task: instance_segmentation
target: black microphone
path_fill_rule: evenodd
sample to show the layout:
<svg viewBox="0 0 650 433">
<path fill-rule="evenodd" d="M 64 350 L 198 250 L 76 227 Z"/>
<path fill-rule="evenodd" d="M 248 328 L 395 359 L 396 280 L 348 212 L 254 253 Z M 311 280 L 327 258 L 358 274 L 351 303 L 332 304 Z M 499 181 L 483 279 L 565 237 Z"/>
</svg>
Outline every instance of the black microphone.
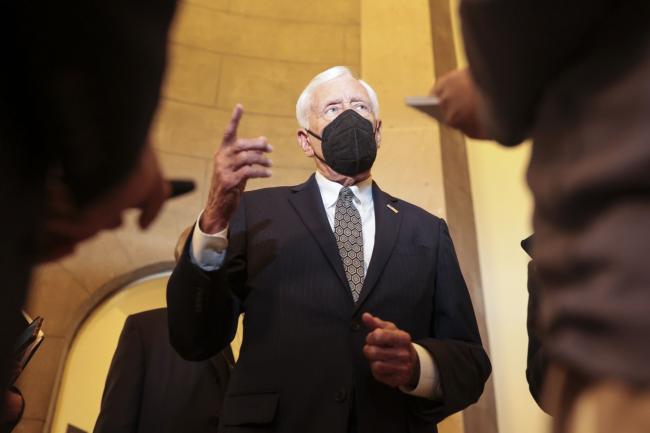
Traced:
<svg viewBox="0 0 650 433">
<path fill-rule="evenodd" d="M 170 179 L 168 181 L 170 186 L 171 192 L 169 198 L 175 198 L 186 194 L 191 192 L 195 190 L 196 185 L 193 180 L 185 179 Z"/>
</svg>

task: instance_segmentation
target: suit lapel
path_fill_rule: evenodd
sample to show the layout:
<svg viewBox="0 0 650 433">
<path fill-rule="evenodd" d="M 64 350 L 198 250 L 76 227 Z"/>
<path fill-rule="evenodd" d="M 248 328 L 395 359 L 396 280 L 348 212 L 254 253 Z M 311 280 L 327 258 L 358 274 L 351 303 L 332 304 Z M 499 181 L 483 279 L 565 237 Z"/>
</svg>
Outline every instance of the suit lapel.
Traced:
<svg viewBox="0 0 650 433">
<path fill-rule="evenodd" d="M 371 259 L 360 297 L 355 309 L 355 315 L 375 286 L 394 248 L 399 231 L 402 219 L 402 212 L 396 207 L 398 200 L 381 191 L 377 185 L 373 181 L 373 198 L 375 213 L 375 242 Z"/>
<path fill-rule="evenodd" d="M 347 280 L 339 253 L 337 243 L 328 221 L 327 218 L 318 186 L 313 174 L 306 183 L 292 188 L 293 193 L 289 199 L 290 202 L 306 227 L 318 243 L 322 251 L 325 256 L 346 290 L 350 291 Z"/>
</svg>

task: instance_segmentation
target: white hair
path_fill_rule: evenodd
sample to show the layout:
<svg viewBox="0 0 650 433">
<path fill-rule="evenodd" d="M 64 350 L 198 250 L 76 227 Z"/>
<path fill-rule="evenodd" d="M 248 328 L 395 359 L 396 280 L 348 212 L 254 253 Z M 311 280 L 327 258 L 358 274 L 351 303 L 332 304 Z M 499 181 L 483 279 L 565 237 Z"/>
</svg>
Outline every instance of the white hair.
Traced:
<svg viewBox="0 0 650 433">
<path fill-rule="evenodd" d="M 311 108 L 313 91 L 322 84 L 328 81 L 344 76 L 349 76 L 356 79 L 364 87 L 368 94 L 370 101 L 370 108 L 375 116 L 379 116 L 379 104 L 377 94 L 371 86 L 363 80 L 356 78 L 348 68 L 344 66 L 335 66 L 324 71 L 315 76 L 309 83 L 298 98 L 296 105 L 296 117 L 299 124 L 302 128 L 309 129 L 309 115 Z"/>
</svg>

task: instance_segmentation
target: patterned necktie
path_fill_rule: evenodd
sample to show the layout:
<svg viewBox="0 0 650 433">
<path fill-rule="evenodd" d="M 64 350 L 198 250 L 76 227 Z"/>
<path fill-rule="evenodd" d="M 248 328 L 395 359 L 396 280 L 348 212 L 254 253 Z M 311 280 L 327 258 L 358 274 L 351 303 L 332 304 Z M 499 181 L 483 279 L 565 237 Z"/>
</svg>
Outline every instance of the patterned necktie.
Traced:
<svg viewBox="0 0 650 433">
<path fill-rule="evenodd" d="M 340 191 L 335 210 L 334 227 L 335 236 L 338 246 L 339 251 L 344 267 L 347 279 L 349 283 L 353 299 L 355 303 L 357 302 L 363 285 L 364 277 L 364 258 L 362 228 L 360 213 L 353 204 L 354 195 L 349 187 L 343 187 Z"/>
</svg>

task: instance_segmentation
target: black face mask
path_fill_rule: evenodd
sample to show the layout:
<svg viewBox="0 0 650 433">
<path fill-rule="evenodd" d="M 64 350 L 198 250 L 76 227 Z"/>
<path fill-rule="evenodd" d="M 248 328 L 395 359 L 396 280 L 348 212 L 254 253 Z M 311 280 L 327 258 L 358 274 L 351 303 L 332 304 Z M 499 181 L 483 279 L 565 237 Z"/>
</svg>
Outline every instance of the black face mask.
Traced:
<svg viewBox="0 0 650 433">
<path fill-rule="evenodd" d="M 321 137 L 307 129 L 308 133 L 321 141 L 324 162 L 337 172 L 346 176 L 353 176 L 365 172 L 371 168 L 375 160 L 377 152 L 377 146 L 374 129 L 372 123 L 352 109 L 347 109 L 323 129 L 323 133 Z M 317 159 L 323 159 L 316 155 Z"/>
</svg>

